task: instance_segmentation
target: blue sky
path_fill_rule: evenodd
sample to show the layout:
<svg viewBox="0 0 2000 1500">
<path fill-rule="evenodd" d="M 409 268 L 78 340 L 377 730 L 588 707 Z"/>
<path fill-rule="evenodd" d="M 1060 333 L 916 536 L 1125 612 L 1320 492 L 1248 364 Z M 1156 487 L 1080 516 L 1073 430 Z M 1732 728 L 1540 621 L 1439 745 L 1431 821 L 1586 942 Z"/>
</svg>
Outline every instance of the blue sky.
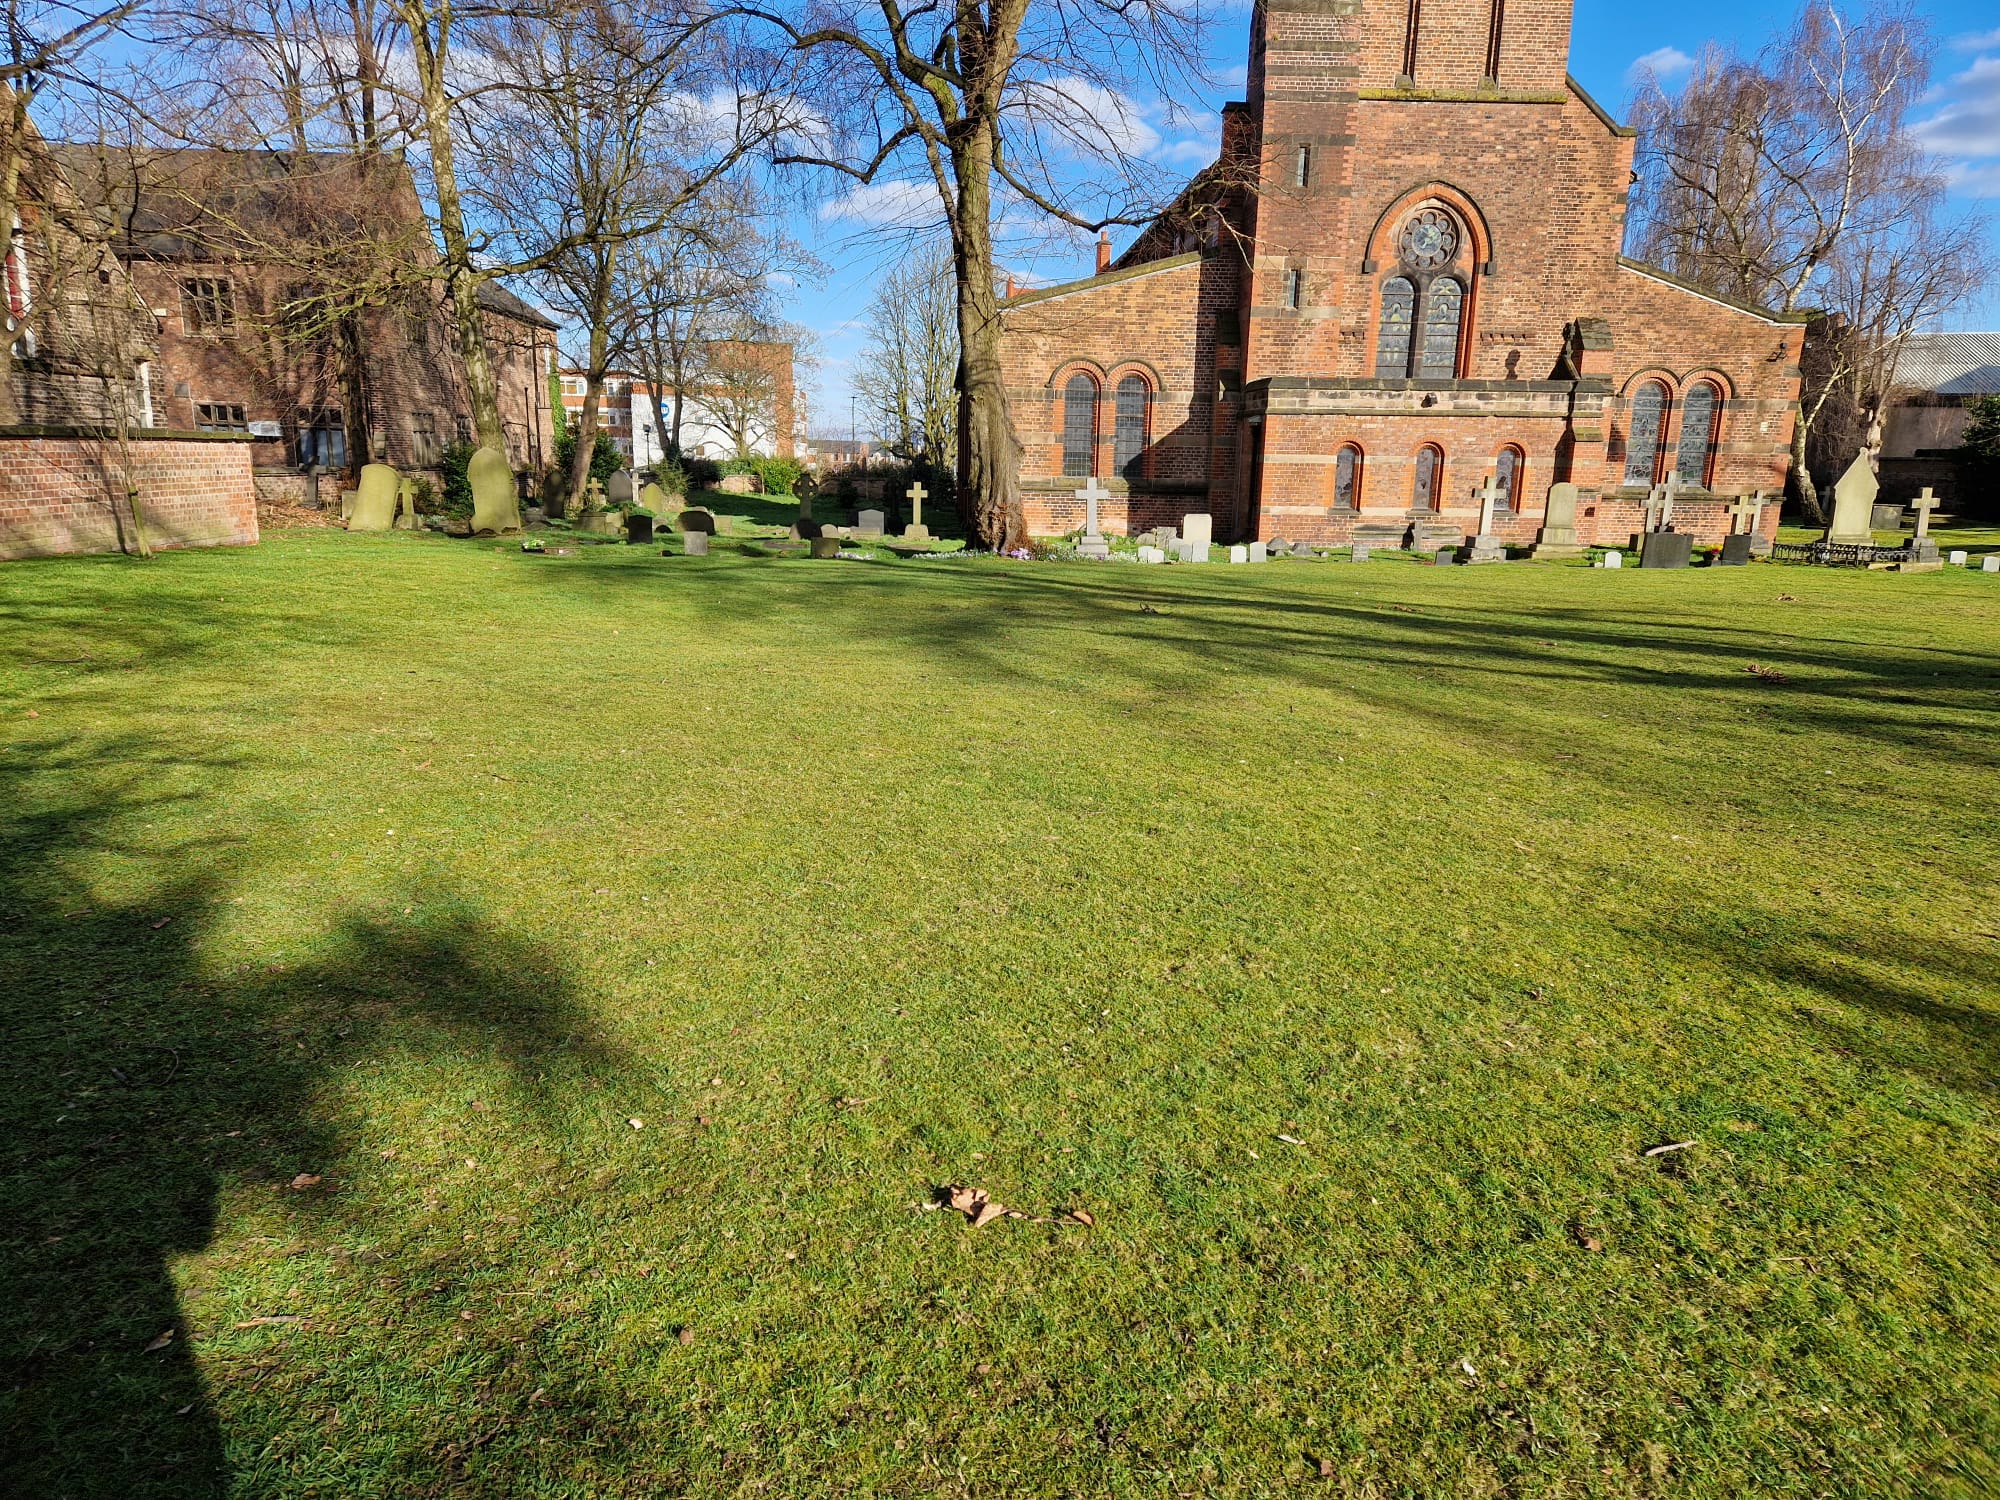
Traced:
<svg viewBox="0 0 2000 1500">
<path fill-rule="evenodd" d="M 929 199 L 895 184 L 877 184 L 801 217 L 795 227 L 829 266 L 823 279 L 797 287 L 787 315 L 819 334 L 820 365 L 805 381 L 815 403 L 810 423 L 815 433 L 845 435 L 849 425 L 849 376 L 861 339 L 860 321 L 880 272 L 907 250 L 912 215 L 927 212 Z M 1620 116 L 1631 96 L 1636 65 L 1647 61 L 1668 84 L 1710 42 L 1754 53 L 1796 13 L 1796 0 L 1682 0 L 1673 6 L 1634 6 L 1627 0 L 1577 0 L 1569 70 L 1605 105 Z M 1919 6 L 1942 42 L 1931 95 L 1916 115 L 1925 141 L 1949 163 L 1960 200 L 1979 203 L 2000 221 L 2000 17 L 1992 0 L 1934 0 Z M 1240 94 L 1248 21 L 1248 5 L 1228 10 L 1210 45 L 1216 86 L 1207 113 L 1176 118 L 1156 101 L 1135 99 L 1119 107 L 1131 145 L 1156 163 L 1192 173 L 1214 156 L 1219 105 Z M 1006 267 L 1041 283 L 1089 275 L 1093 260 L 1087 236 L 1040 233 L 1015 238 Z M 2000 286 L 1948 326 L 2000 328 Z M 1112 237 L 1118 249 L 1130 241 L 1130 231 Z"/>
</svg>

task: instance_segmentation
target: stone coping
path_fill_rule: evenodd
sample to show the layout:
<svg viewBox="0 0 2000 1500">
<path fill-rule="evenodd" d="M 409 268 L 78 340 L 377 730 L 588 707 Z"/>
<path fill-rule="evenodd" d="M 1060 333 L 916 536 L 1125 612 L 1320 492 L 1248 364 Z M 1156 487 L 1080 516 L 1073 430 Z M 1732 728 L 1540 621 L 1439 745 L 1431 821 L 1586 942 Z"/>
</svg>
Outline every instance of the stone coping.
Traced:
<svg viewBox="0 0 2000 1500">
<path fill-rule="evenodd" d="M 1137 482 L 1109 476 L 1099 476 L 1098 483 L 1111 495 L 1206 495 L 1210 486 L 1201 480 L 1142 480 Z M 1023 477 L 1019 481 L 1024 492 L 1072 497 L 1074 491 L 1083 487 L 1084 479 L 1060 476 Z"/>
<path fill-rule="evenodd" d="M 1577 382 L 1562 380 L 1427 379 L 1277 375 L 1250 382 L 1245 391 L 1287 391 L 1300 390 L 1459 393 L 1569 394 Z"/>
<path fill-rule="evenodd" d="M 117 442 L 121 439 L 119 433 L 89 426 L 20 424 L 0 427 L 0 438 L 42 438 L 83 441 Z M 246 432 L 213 432 L 152 428 L 133 428 L 123 436 L 132 442 L 155 442 L 162 441 L 195 442 L 253 443 L 261 440 Z"/>
<path fill-rule="evenodd" d="M 1203 258 L 1203 251 L 1194 251 L 1103 273 L 1083 280 L 1027 291 L 1019 291 L 1014 296 L 997 299 L 997 307 L 1002 312 L 1025 305 L 1061 296 L 1090 291 L 1122 281 L 1199 263 Z"/>
<path fill-rule="evenodd" d="M 1754 315 L 1770 323 L 1780 325 L 1809 323 L 1817 314 L 1813 312 L 1780 312 L 1717 293 L 1651 264 L 1622 255 L 1616 258 L 1620 267 L 1676 287 L 1682 290 L 1736 310 Z"/>
</svg>

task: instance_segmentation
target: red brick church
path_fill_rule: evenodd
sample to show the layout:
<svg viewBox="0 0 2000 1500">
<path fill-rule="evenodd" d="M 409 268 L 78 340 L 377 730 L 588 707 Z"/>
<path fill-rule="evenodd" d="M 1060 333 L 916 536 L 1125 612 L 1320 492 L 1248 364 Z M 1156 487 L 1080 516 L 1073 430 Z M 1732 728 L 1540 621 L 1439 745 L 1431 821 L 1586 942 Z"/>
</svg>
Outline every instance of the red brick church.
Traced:
<svg viewBox="0 0 2000 1500">
<path fill-rule="evenodd" d="M 1224 106 L 1221 158 L 1114 263 L 1102 248 L 1098 276 L 1003 301 L 1009 395 L 1025 454 L 1022 473 L 1029 530 L 1054 535 L 1080 526 L 1084 507 L 1070 494 L 1093 474 L 1114 494 L 1102 507 L 1105 531 L 1133 533 L 1207 510 L 1220 538 L 1456 545 L 1476 530 L 1486 480 L 1505 493 L 1492 531 L 1511 544 L 1534 542 L 1552 483 L 1577 485 L 1577 539 L 1622 546 L 1642 527 L 1648 491 L 1678 477 L 1673 526 L 1713 542 L 1732 528 L 1726 506 L 1740 494 L 1782 492 L 1798 388 L 1803 321 L 1712 296 L 1620 254 L 1635 140 L 1566 74 L 1572 0 L 1261 0 L 1253 17 L 1246 101 Z"/>
</svg>

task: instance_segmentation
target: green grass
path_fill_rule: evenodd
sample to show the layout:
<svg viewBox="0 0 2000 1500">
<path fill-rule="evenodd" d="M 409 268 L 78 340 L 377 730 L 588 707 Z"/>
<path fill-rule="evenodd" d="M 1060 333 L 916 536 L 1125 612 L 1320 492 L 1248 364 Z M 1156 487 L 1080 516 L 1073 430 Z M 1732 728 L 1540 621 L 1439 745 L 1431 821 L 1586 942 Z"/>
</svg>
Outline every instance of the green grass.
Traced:
<svg viewBox="0 0 2000 1500">
<path fill-rule="evenodd" d="M 0 1492 L 40 1497 L 874 1495 L 1975 1496 L 2000 1483 L 1995 833 L 2000 583 L 1965 569 L 1912 577 L 1768 566 L 1669 573 L 1328 563 L 1209 569 L 747 559 L 727 537 L 702 562 L 612 546 L 529 559 L 502 543 L 276 533 L 257 549 L 8 566 L 0 655 Z M 940 1184 L 976 1185 L 1033 1216 L 986 1227 L 920 1207 Z"/>
</svg>

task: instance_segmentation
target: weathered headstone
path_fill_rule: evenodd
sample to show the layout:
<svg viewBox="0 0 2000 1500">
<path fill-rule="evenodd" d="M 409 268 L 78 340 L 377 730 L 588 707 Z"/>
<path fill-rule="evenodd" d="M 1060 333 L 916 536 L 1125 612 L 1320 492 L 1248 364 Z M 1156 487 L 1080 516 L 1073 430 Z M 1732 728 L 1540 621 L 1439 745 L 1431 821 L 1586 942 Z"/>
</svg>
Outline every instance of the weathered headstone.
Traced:
<svg viewBox="0 0 2000 1500">
<path fill-rule="evenodd" d="M 1474 493 L 1480 502 L 1479 525 L 1476 533 L 1467 546 L 1459 550 L 1457 559 L 1469 565 L 1505 561 L 1505 548 L 1492 530 L 1493 518 L 1498 502 L 1506 497 L 1506 492 L 1499 488 L 1494 477 L 1489 474 L 1482 489 Z"/>
<path fill-rule="evenodd" d="M 1834 513 L 1823 540 L 1831 544 L 1872 546 L 1874 542 L 1871 525 L 1873 503 L 1879 490 L 1879 481 L 1865 454 L 1858 454 L 1834 486 Z"/>
<path fill-rule="evenodd" d="M 616 507 L 626 506 L 634 502 L 635 492 L 632 474 L 626 470 L 621 469 L 612 472 L 606 487 L 606 499 L 609 504 Z"/>
<path fill-rule="evenodd" d="M 1179 534 L 1187 543 L 1205 548 L 1213 543 L 1213 517 L 1207 513 L 1185 514 Z"/>
<path fill-rule="evenodd" d="M 1435 552 L 1432 561 L 1436 566 L 1450 566 L 1459 560 L 1459 549 L 1455 547 L 1440 548 Z"/>
<path fill-rule="evenodd" d="M 389 465 L 371 463 L 362 468 L 355 502 L 348 520 L 348 529 L 355 531 L 386 531 L 392 528 L 396 517 L 400 477 L 395 469 Z"/>
<path fill-rule="evenodd" d="M 1156 540 L 1155 544 L 1166 550 L 1171 551 L 1175 542 L 1179 539 L 1179 533 L 1177 528 L 1171 525 L 1165 525 L 1155 528 Z"/>
<path fill-rule="evenodd" d="M 683 547 L 684 555 L 692 557 L 709 555 L 710 534 L 702 529 L 686 530 L 683 535 Z"/>
<path fill-rule="evenodd" d="M 1269 552 L 1267 546 L 1264 542 L 1259 541 L 1248 544 L 1248 560 L 1252 563 L 1266 563 L 1269 559 Z"/>
<path fill-rule="evenodd" d="M 504 453 L 492 447 L 483 447 L 475 451 L 468 464 L 468 480 L 473 493 L 472 531 L 475 535 L 517 532 L 522 528 L 515 477 Z"/>
<path fill-rule="evenodd" d="M 1724 537 L 1720 553 L 1715 563 L 1720 566 L 1747 565 L 1752 559 L 1752 538 L 1750 533 L 1730 533 Z"/>
<path fill-rule="evenodd" d="M 634 510 L 625 516 L 626 539 L 628 544 L 650 544 L 654 541 L 655 521 L 653 516 L 642 510 Z"/>
<path fill-rule="evenodd" d="M 1949 554 L 1949 561 L 1952 566 L 1965 566 L 1968 560 L 1968 552 L 1964 550 L 1952 550 Z"/>
<path fill-rule="evenodd" d="M 839 537 L 823 535 L 811 539 L 811 556 L 816 559 L 832 559 L 838 557 L 840 545 Z"/>
<path fill-rule="evenodd" d="M 2000 554 L 1988 554 L 1983 558 L 1981 571 L 1988 574 L 2000 573 Z"/>
<path fill-rule="evenodd" d="M 1077 549 L 1080 556 L 1104 561 L 1110 554 L 1109 546 L 1100 529 L 1099 502 L 1111 494 L 1100 485 L 1097 476 L 1093 475 L 1088 478 L 1085 486 L 1074 491 L 1074 497 L 1085 501 L 1086 511 L 1084 534 L 1079 540 Z"/>
<path fill-rule="evenodd" d="M 1686 568 L 1691 560 L 1693 533 L 1663 531 L 1647 533 L 1642 542 L 1640 565 L 1641 569 L 1665 569 Z"/>
<path fill-rule="evenodd" d="M 1599 566 L 1608 569 L 1617 570 L 1622 568 L 1622 553 L 1616 549 L 1607 551 L 1602 557 Z"/>
<path fill-rule="evenodd" d="M 881 537 L 885 531 L 886 515 L 882 510 L 870 508 L 858 511 L 853 531 L 857 537 Z"/>
<path fill-rule="evenodd" d="M 669 498 L 663 488 L 656 482 L 649 482 L 641 488 L 638 498 L 640 507 L 653 513 L 656 519 L 665 517 L 671 508 Z"/>
<path fill-rule="evenodd" d="M 922 502 L 929 495 L 920 481 L 913 483 L 906 492 L 911 508 L 911 517 L 902 534 L 907 541 L 928 541 L 931 535 L 922 520 Z"/>
<path fill-rule="evenodd" d="M 1764 535 L 1761 526 L 1761 515 L 1764 508 L 1773 503 L 1764 490 L 1759 489 L 1750 497 L 1755 507 L 1750 518 L 1748 530 L 1752 538 L 1751 546 L 1753 555 L 1760 557 L 1768 555 L 1774 544 L 1773 539 Z"/>
<path fill-rule="evenodd" d="M 1578 495 L 1577 485 L 1569 482 L 1558 482 L 1550 486 L 1545 507 L 1544 521 L 1531 555 L 1534 559 L 1558 559 L 1579 556 L 1583 550 L 1577 539 L 1575 529 Z"/>
<path fill-rule="evenodd" d="M 1249 562 L 1249 550 L 1247 546 L 1240 544 L 1233 544 L 1228 549 L 1228 561 L 1232 564 L 1242 564 Z"/>
<path fill-rule="evenodd" d="M 395 529 L 408 530 L 421 530 L 425 525 L 417 510 L 417 493 L 416 480 L 411 477 L 401 477 L 398 483 L 396 500 L 397 512 L 394 524 Z"/>
<path fill-rule="evenodd" d="M 1268 540 L 1266 544 L 1268 555 L 1273 557 L 1287 555 L 1293 550 L 1288 540 L 1281 537 L 1275 537 Z"/>
<path fill-rule="evenodd" d="M 712 534 L 716 529 L 715 516 L 705 508 L 692 507 L 682 511 L 675 522 L 683 533 L 700 532 Z"/>
<path fill-rule="evenodd" d="M 1369 560 L 1371 555 L 1371 545 L 1366 543 L 1354 543 L 1351 547 L 1351 560 L 1355 562 L 1365 562 Z"/>
<path fill-rule="evenodd" d="M 1151 545 L 1144 545 L 1138 548 L 1137 556 L 1140 563 L 1145 564 L 1160 564 L 1165 562 L 1166 554 L 1161 548 Z"/>
</svg>

